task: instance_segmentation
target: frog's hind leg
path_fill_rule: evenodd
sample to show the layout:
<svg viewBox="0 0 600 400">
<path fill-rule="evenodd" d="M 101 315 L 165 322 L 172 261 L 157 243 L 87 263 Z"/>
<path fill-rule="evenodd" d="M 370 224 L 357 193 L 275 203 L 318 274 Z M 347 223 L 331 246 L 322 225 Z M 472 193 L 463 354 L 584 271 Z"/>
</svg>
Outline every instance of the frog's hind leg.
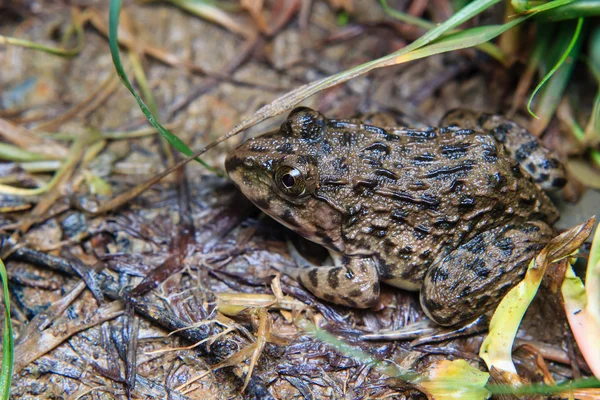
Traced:
<svg viewBox="0 0 600 400">
<path fill-rule="evenodd" d="M 337 265 L 331 266 L 316 266 L 303 258 L 293 246 L 288 244 L 289 251 L 299 267 L 285 267 L 281 271 L 294 278 L 316 296 L 324 300 L 338 304 L 359 308 L 367 308 L 373 306 L 379 297 L 380 289 L 379 280 L 375 261 L 371 258 L 332 257 Z"/>
<path fill-rule="evenodd" d="M 439 325 L 449 326 L 474 319 L 497 305 L 504 295 L 523 278 L 529 263 L 552 237 L 553 231 L 548 225 L 542 222 L 530 222 L 517 225 L 499 227 L 477 235 L 469 241 L 450 253 L 439 262 L 433 265 L 426 274 L 420 296 L 421 304 L 426 314 Z"/>
<path fill-rule="evenodd" d="M 482 113 L 461 109 L 456 109 L 447 113 L 440 122 L 440 126 L 456 126 L 466 129 L 472 129 L 489 132 L 505 147 L 508 152 L 534 179 L 544 190 L 550 191 L 562 188 L 566 183 L 566 173 L 563 165 L 548 149 L 544 147 L 538 138 L 525 129 L 501 115 Z"/>
</svg>

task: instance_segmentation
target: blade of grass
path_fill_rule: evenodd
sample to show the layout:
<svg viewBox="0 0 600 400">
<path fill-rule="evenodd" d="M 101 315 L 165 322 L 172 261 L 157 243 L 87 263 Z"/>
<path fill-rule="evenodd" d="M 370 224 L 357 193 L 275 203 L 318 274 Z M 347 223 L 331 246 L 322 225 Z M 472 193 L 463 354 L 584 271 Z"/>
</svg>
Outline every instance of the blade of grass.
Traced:
<svg viewBox="0 0 600 400">
<path fill-rule="evenodd" d="M 578 0 L 551 0 L 553 1 L 548 1 L 538 5 L 524 12 L 524 14 L 537 13 L 548 11 L 574 3 L 574 2 Z"/>
<path fill-rule="evenodd" d="M 145 73 L 139 55 L 130 49 L 129 54 L 129 59 L 132 66 L 134 75 L 140 88 L 143 97 L 148 104 L 149 109 L 152 114 L 158 117 L 159 111 L 154 97 Z M 168 161 L 168 165 L 174 165 L 174 160 L 169 143 L 164 136 L 160 136 L 161 145 Z"/>
<path fill-rule="evenodd" d="M 592 17 L 600 15 L 600 2 L 597 0 L 576 0 L 568 4 L 554 9 L 546 13 L 539 15 L 536 19 L 543 22 L 558 22 L 558 21 L 574 19 L 582 17 Z"/>
<path fill-rule="evenodd" d="M 549 386 L 545 384 L 538 384 L 536 383 L 515 387 L 508 385 L 491 384 L 486 387 L 493 395 L 510 395 L 514 396 L 531 395 L 543 395 L 560 394 L 567 398 L 571 391 L 577 389 L 598 388 L 600 384 L 600 380 L 594 377 L 591 378 L 584 378 L 573 381 L 568 381 L 558 384 L 555 386 Z M 594 397 L 587 397 L 588 399 Z M 575 397 L 578 399 L 581 397 Z"/>
<path fill-rule="evenodd" d="M 535 46 L 528 60 L 526 69 L 522 75 L 515 91 L 510 111 L 509 110 L 508 117 L 511 118 L 516 113 L 517 109 L 521 106 L 529 88 L 543 56 L 547 51 L 552 35 L 550 34 L 544 34 L 542 35 L 537 35 Z M 539 30 L 548 33 L 552 33 L 552 26 L 544 26 L 538 25 Z"/>
<path fill-rule="evenodd" d="M 596 139 L 595 137 L 600 136 L 600 27 L 596 26 L 592 31 L 589 38 L 589 52 L 588 50 L 589 57 L 585 58 L 584 60 L 590 72 L 594 77 L 598 86 L 598 91 L 595 98 L 592 116 L 586 127 L 586 137 L 592 141 Z"/>
<path fill-rule="evenodd" d="M 563 23 L 559 28 L 556 34 L 558 38 L 550 48 L 545 60 L 540 65 L 540 70 L 546 70 L 551 65 L 555 66 L 555 60 L 559 59 L 558 52 L 563 55 L 568 53 L 566 60 L 562 66 L 556 70 L 540 91 L 536 106 L 536 116 L 539 118 L 533 118 L 529 126 L 530 130 L 534 135 L 539 136 L 546 128 L 554 114 L 564 94 L 566 88 L 575 66 L 575 62 L 578 58 L 583 40 L 576 40 L 574 46 L 569 53 L 563 50 L 569 46 L 574 35 L 572 25 Z M 550 76 L 550 71 L 545 75 Z"/>
<path fill-rule="evenodd" d="M 4 318 L 2 368 L 0 372 L 0 396 L 5 400 L 10 400 L 10 388 L 12 380 L 12 376 L 14 365 L 14 341 L 10 310 L 10 301 L 8 287 L 8 280 L 5 266 L 0 258 L 0 276 L 2 280 L 4 304 Z"/>
<path fill-rule="evenodd" d="M 60 168 L 52 178 L 45 186 L 33 189 L 16 187 L 0 184 L 0 193 L 18 196 L 33 196 L 42 194 L 50 190 L 63 179 L 66 174 L 70 173 L 79 159 L 81 154 L 86 146 L 98 138 L 90 134 L 91 135 L 85 135 L 74 141 L 67 155 L 62 163 Z"/>
<path fill-rule="evenodd" d="M 406 23 L 428 30 L 435 28 L 437 25 L 434 23 L 399 11 L 392 8 L 388 5 L 387 0 L 379 0 L 385 12 L 392 17 Z M 487 42 L 474 46 L 489 55 L 503 64 L 506 64 L 506 55 L 500 48 L 492 43 Z M 459 30 L 452 30 L 447 33 L 455 33 Z"/>
<path fill-rule="evenodd" d="M 73 21 L 71 29 L 75 32 L 77 42 L 75 46 L 71 49 L 56 47 L 45 46 L 28 40 L 16 38 L 0 35 L 0 44 L 13 45 L 44 52 L 53 55 L 64 57 L 73 57 L 79 54 L 82 48 L 83 48 L 84 40 L 83 30 L 81 14 L 77 8 L 73 8 Z"/>
<path fill-rule="evenodd" d="M 583 18 L 579 18 L 574 32 L 570 41 L 565 51 L 557 63 L 553 67 L 544 77 L 541 82 L 537 85 L 528 102 L 527 107 L 528 112 L 537 119 L 539 118 L 531 109 L 531 104 L 535 96 L 540 89 L 554 74 L 563 64 L 571 54 L 574 49 L 577 42 L 578 42 L 583 24 Z M 562 91 L 561 89 L 559 98 L 562 97 Z M 574 64 L 574 59 L 571 63 Z"/>
<path fill-rule="evenodd" d="M 0 142 L 0 159 L 3 160 L 18 162 L 25 162 L 47 160 L 54 160 L 58 158 L 46 154 L 28 151 L 16 146 Z"/>
<path fill-rule="evenodd" d="M 139 107 L 147 118 L 151 125 L 155 127 L 164 138 L 179 151 L 188 156 L 193 154 L 192 150 L 175 135 L 166 129 L 159 123 L 146 105 L 134 89 L 125 73 L 120 57 L 117 37 L 118 33 L 119 15 L 122 3 L 122 0 L 111 0 L 109 12 L 109 45 L 113 61 L 118 75 L 125 86 L 132 94 L 138 103 Z M 217 174 L 217 171 L 200 159 L 195 157 L 198 162 L 213 173 Z"/>
<path fill-rule="evenodd" d="M 243 25 L 231 18 L 231 16 L 211 2 L 202 0 L 165 0 L 168 2 L 192 14 L 222 26 L 234 33 L 247 38 L 253 35 L 248 29 L 244 29 Z M 145 2 L 157 1 L 155 0 L 146 0 Z"/>
</svg>

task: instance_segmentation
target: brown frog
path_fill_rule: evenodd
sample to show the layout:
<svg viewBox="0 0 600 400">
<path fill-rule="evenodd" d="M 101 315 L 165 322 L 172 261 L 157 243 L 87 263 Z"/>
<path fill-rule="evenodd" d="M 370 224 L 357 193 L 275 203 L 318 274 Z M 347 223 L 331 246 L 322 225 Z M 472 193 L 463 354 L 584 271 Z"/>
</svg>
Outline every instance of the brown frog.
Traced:
<svg viewBox="0 0 600 400">
<path fill-rule="evenodd" d="M 529 260 L 554 236 L 550 226 L 558 217 L 558 212 L 543 190 L 560 188 L 565 182 L 563 166 L 529 132 L 502 117 L 457 110 L 448 114 L 437 128 L 415 129 L 369 125 L 369 121 L 328 119 L 318 112 L 307 108 L 296 108 L 278 130 L 246 141 L 227 156 L 226 168 L 231 178 L 246 196 L 267 214 L 308 239 L 327 247 L 334 262 L 332 266 L 315 266 L 301 261 L 299 267 L 285 270 L 319 298 L 352 307 L 370 307 L 378 300 L 381 282 L 409 290 L 420 290 L 420 300 L 425 313 L 439 325 L 452 325 L 475 318 L 496 305 L 505 293 L 523 277 Z"/>
</svg>

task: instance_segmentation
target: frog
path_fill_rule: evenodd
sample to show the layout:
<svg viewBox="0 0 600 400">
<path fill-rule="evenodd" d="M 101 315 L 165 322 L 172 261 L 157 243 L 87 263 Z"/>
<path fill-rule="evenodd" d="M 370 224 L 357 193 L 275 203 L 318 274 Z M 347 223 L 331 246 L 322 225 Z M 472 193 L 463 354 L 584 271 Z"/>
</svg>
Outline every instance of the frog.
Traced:
<svg viewBox="0 0 600 400">
<path fill-rule="evenodd" d="M 293 278 L 320 299 L 349 307 L 370 308 L 378 303 L 382 283 L 404 290 L 418 291 L 423 312 L 440 326 L 454 326 L 472 321 L 496 306 L 505 294 L 523 278 L 529 262 L 556 234 L 552 226 L 560 215 L 547 193 L 562 188 L 566 182 L 564 167 L 556 156 L 542 145 L 541 141 L 524 128 L 502 116 L 459 109 L 448 112 L 436 127 L 410 128 L 384 124 L 391 119 L 373 116 L 364 118 L 330 119 L 310 108 L 299 107 L 291 111 L 279 128 L 250 139 L 231 150 L 226 156 L 225 167 L 230 178 L 243 194 L 266 214 L 301 236 L 326 248 L 332 261 L 327 265 L 314 265 L 297 254 L 295 267 L 283 267 L 283 272 Z"/>
</svg>

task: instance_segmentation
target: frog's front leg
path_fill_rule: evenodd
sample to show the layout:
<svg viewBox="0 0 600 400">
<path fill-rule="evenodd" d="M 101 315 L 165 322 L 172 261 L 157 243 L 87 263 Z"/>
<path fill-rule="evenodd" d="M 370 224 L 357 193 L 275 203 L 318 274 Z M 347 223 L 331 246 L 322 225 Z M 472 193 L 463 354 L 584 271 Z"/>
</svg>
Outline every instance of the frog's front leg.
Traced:
<svg viewBox="0 0 600 400">
<path fill-rule="evenodd" d="M 500 227 L 478 234 L 468 242 L 459 247 L 429 269 L 425 277 L 420 295 L 422 307 L 426 314 L 438 324 L 448 326 L 474 319 L 497 305 L 504 295 L 523 278 L 529 262 L 545 245 L 552 237 L 553 231 L 547 224 L 538 221 Z"/>
<path fill-rule="evenodd" d="M 295 268 L 286 267 L 282 271 L 297 280 L 312 293 L 316 296 L 327 301 L 356 308 L 367 308 L 373 306 L 379 297 L 380 289 L 379 279 L 376 266 L 376 262 L 372 257 L 355 258 L 331 253 L 335 266 L 315 266 L 302 257 L 293 246 L 289 246 L 291 254 L 299 267 Z"/>
</svg>

